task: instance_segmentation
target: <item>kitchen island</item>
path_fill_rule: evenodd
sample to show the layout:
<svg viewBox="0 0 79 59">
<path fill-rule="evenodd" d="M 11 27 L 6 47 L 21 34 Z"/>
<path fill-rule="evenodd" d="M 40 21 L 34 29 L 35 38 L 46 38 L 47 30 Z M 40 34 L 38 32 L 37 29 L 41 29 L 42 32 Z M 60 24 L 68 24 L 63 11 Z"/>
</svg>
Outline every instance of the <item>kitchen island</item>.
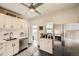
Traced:
<svg viewBox="0 0 79 59">
<path fill-rule="evenodd" d="M 42 34 L 39 40 L 39 49 L 44 51 L 48 53 L 53 55 L 54 53 L 54 45 L 58 44 L 61 45 L 61 37 L 59 36 L 55 36 L 55 41 L 52 34 Z"/>
</svg>

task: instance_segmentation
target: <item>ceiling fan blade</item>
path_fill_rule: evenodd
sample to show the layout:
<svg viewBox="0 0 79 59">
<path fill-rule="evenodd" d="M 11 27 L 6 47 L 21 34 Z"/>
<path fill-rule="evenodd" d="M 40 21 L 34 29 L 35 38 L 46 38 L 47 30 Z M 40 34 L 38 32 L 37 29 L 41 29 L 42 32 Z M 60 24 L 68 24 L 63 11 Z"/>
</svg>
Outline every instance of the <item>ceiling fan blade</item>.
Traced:
<svg viewBox="0 0 79 59">
<path fill-rule="evenodd" d="M 36 8 L 42 5 L 44 3 L 38 3 L 33 6 Z"/>
<path fill-rule="evenodd" d="M 27 4 L 21 3 L 20 4 L 22 5 L 29 8 L 29 6 L 25 5 Z"/>
<path fill-rule="evenodd" d="M 42 14 L 38 11 L 36 9 L 35 12 L 39 14 L 40 15 Z"/>
</svg>

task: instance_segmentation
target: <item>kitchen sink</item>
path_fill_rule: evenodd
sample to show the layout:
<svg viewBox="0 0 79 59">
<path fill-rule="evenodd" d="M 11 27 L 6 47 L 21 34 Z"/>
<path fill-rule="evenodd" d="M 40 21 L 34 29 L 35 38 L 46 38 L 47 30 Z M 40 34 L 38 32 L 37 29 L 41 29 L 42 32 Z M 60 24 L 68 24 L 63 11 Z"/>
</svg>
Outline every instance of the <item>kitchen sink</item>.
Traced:
<svg viewBox="0 0 79 59">
<path fill-rule="evenodd" d="M 7 39 L 3 39 L 7 41 L 16 40 L 18 38 L 11 38 Z"/>
</svg>

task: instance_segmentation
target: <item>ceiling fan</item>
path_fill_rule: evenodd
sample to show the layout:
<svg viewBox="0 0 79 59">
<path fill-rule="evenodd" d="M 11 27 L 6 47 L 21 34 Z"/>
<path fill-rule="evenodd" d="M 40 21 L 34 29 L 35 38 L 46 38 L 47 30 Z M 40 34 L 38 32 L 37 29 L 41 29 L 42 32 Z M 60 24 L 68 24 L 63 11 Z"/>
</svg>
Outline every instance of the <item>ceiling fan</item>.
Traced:
<svg viewBox="0 0 79 59">
<path fill-rule="evenodd" d="M 19 3 L 26 7 L 30 9 L 29 10 L 33 12 L 33 11 L 41 15 L 41 13 L 37 10 L 35 9 L 38 7 L 42 5 L 44 3 L 38 3 L 34 5 L 34 3 L 31 3 L 30 6 L 29 6 L 24 3 Z"/>
</svg>

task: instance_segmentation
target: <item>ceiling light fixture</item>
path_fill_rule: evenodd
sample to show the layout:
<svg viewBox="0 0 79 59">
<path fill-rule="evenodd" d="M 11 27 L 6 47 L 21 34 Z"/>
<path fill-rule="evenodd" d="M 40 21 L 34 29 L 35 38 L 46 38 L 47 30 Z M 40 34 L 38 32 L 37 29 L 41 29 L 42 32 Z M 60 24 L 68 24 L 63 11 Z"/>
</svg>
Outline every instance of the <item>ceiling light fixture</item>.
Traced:
<svg viewBox="0 0 79 59">
<path fill-rule="evenodd" d="M 30 8 L 32 9 L 28 9 L 32 12 L 34 12 L 34 9 Z"/>
<path fill-rule="evenodd" d="M 27 7 L 28 7 L 31 12 L 35 12 L 39 14 L 40 15 L 42 14 L 37 10 L 35 9 L 38 7 L 42 5 L 44 3 L 35 3 L 37 4 L 31 3 L 30 6 L 25 5 L 27 4 L 21 3 L 23 5 Z"/>
<path fill-rule="evenodd" d="M 33 3 L 31 3 L 30 8 L 29 6 L 30 11 L 34 12 L 35 8 L 33 5 Z"/>
</svg>

